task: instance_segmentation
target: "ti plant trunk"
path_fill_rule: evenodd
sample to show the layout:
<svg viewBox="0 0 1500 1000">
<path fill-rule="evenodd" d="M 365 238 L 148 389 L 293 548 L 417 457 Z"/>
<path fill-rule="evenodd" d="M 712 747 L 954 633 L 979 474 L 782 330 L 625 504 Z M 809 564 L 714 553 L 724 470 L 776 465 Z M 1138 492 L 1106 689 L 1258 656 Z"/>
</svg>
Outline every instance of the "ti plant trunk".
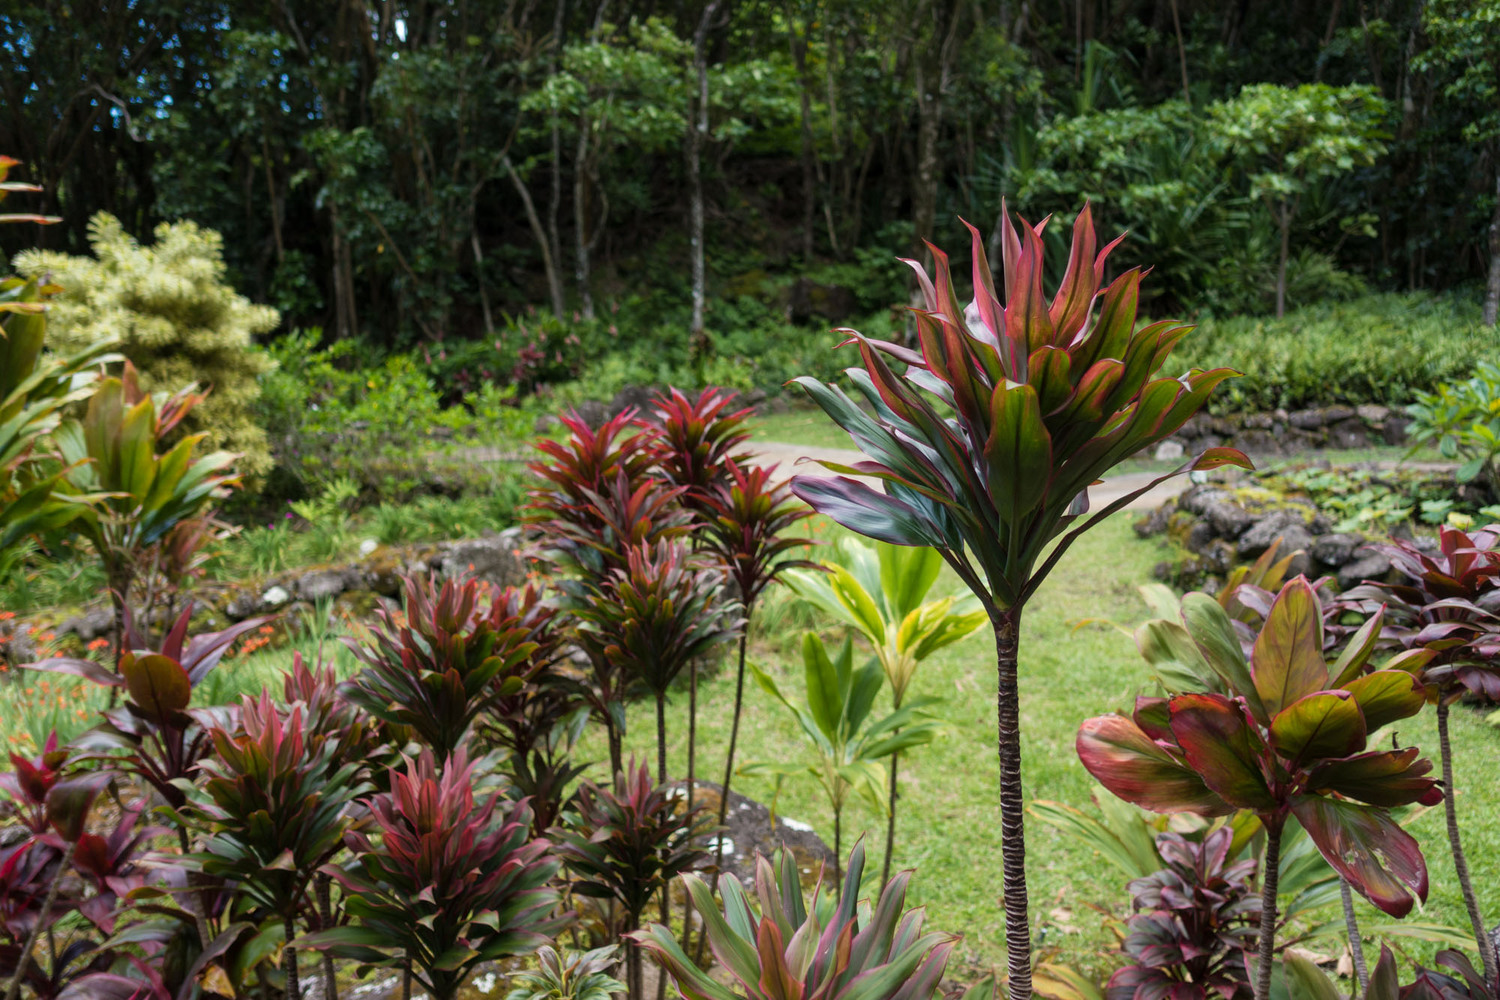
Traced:
<svg viewBox="0 0 1500 1000">
<path fill-rule="evenodd" d="M 284 917 L 285 945 L 283 951 L 283 967 L 287 985 L 286 994 L 289 1000 L 300 1000 L 301 992 L 298 974 L 296 949 L 292 947 L 291 943 L 295 937 L 295 923 L 291 917 Z"/>
<path fill-rule="evenodd" d="M 1493 987 L 1496 983 L 1496 960 L 1493 945 L 1479 909 L 1461 840 L 1454 799 L 1454 790 L 1447 693 L 1443 692 L 1439 696 L 1436 708 L 1441 769 L 1444 789 L 1444 803 L 1447 832 L 1456 872 L 1482 964 L 1485 981 Z"/>
<path fill-rule="evenodd" d="M 664 787 L 667 779 L 666 756 L 665 701 L 665 690 L 656 692 L 656 716 L 658 771 L 658 787 Z M 670 928 L 669 882 L 663 881 L 660 892 L 659 903 L 660 920 L 664 927 Z M 666 974 L 658 976 L 657 1000 L 664 1000 Z"/>
<path fill-rule="evenodd" d="M 1275 947 L 1275 938 L 1278 913 L 1277 898 L 1281 838 L 1283 821 L 1279 817 L 1266 825 L 1267 841 L 1263 866 L 1262 904 L 1260 919 L 1257 974 L 1254 1000 L 1269 1000 L 1272 976 L 1272 964 Z"/>
<path fill-rule="evenodd" d="M 690 815 L 695 803 L 695 758 L 698 666 L 695 658 L 689 665 L 690 677 L 690 701 L 688 755 L 686 786 L 686 808 Z M 691 934 L 691 901 L 685 896 L 683 903 L 683 928 L 681 946 L 685 952 L 689 949 Z"/>
<path fill-rule="evenodd" d="M 842 895 L 842 873 L 841 832 L 841 806 L 836 806 L 834 811 L 835 829 L 834 862 L 835 890 L 835 899 L 840 899 Z"/>
<path fill-rule="evenodd" d="M 1358 983 L 1357 1000 L 1362 1000 L 1368 989 L 1368 969 L 1363 951 L 1362 941 L 1353 905 L 1352 893 L 1347 879 L 1340 877 L 1340 895 L 1353 963 Z"/>
<path fill-rule="evenodd" d="M 890 760 L 886 846 L 882 877 L 882 886 L 888 884 L 891 874 L 896 822 L 896 809 L 898 798 L 898 771 L 900 752 L 898 750 L 892 753 Z M 897 704 L 894 709 L 899 710 L 901 706 Z"/>
<path fill-rule="evenodd" d="M 715 870 L 722 869 L 724 839 L 722 830 L 726 821 L 729 805 L 729 792 L 734 769 L 734 762 L 742 707 L 750 611 L 747 607 L 745 625 L 743 626 L 739 642 L 735 697 L 730 741 L 728 749 L 717 822 L 720 828 L 715 858 Z"/>
<path fill-rule="evenodd" d="M 1030 1000 L 1032 995 L 1031 958 L 1027 888 L 1025 867 L 1024 806 L 1021 765 L 1018 672 L 1020 607 L 997 613 L 994 623 L 997 661 L 997 743 L 1000 771 L 1002 857 L 1006 944 L 1008 953 L 1009 993 L 1010 1000 Z"/>
<path fill-rule="evenodd" d="M 332 878 L 326 875 L 318 874 L 315 882 L 318 911 L 322 929 L 331 929 L 334 925 L 331 889 Z M 322 956 L 325 1000 L 338 1000 L 336 968 L 332 954 L 324 949 Z"/>
<path fill-rule="evenodd" d="M 58 874 L 49 887 L 42 906 L 21 950 L 16 970 L 6 990 L 5 1000 L 17 1000 L 33 952 L 36 947 L 42 928 L 50 925 L 50 917 L 66 870 L 71 866 L 76 848 L 76 841 L 68 844 L 60 863 Z"/>
</svg>

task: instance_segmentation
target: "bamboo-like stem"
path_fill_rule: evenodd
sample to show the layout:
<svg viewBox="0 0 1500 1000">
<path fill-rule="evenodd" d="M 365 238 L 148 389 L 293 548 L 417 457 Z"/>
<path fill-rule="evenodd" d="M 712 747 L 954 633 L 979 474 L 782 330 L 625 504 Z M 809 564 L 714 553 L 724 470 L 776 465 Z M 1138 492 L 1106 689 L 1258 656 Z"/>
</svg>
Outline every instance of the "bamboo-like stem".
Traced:
<svg viewBox="0 0 1500 1000">
<path fill-rule="evenodd" d="M 1494 948 L 1479 908 L 1461 839 L 1454 798 L 1454 785 L 1449 727 L 1449 706 L 1444 695 L 1440 694 L 1436 710 L 1440 759 L 1444 790 L 1444 805 L 1448 838 L 1458 880 L 1482 964 L 1485 981 L 1493 987 L 1496 983 L 1496 960 Z"/>
<path fill-rule="evenodd" d="M 896 820 L 896 809 L 898 797 L 898 773 L 900 750 L 891 753 L 888 794 L 888 809 L 885 852 L 882 876 L 882 887 L 889 883 L 891 872 L 894 847 Z"/>
<path fill-rule="evenodd" d="M 5 1000 L 17 1000 L 22 982 L 31 960 L 31 956 L 43 927 L 48 925 L 51 913 L 66 870 L 71 866 L 76 847 L 76 841 L 68 844 L 60 863 L 57 877 L 53 879 L 44 899 L 42 907 L 21 951 L 16 970 L 6 990 Z"/>
<path fill-rule="evenodd" d="M 841 807 L 835 807 L 834 815 L 835 825 L 834 866 L 835 888 L 835 899 L 840 899 L 842 895 L 842 863 L 841 840 Z"/>
<path fill-rule="evenodd" d="M 296 950 L 291 944 L 295 937 L 295 926 L 294 919 L 290 917 L 284 917 L 285 944 L 283 950 L 283 969 L 287 984 L 286 994 L 289 1000 L 300 1000 L 301 992 L 298 971 Z"/>
<path fill-rule="evenodd" d="M 1014 607 L 994 617 L 997 663 L 997 754 L 999 759 L 1003 882 L 1008 974 L 1008 993 L 1011 1000 L 1031 1000 L 1032 992 L 1030 934 L 1025 866 L 1024 805 L 1021 768 L 1018 667 L 1020 608 Z"/>
<path fill-rule="evenodd" d="M 1282 833 L 1282 821 L 1278 818 L 1275 822 L 1267 824 L 1267 841 L 1263 865 L 1262 903 L 1260 919 L 1257 976 L 1255 1000 L 1269 1000 L 1272 976 L 1272 967 L 1278 911 L 1277 900 L 1280 849 Z"/>
<path fill-rule="evenodd" d="M 1363 1000 L 1368 988 L 1368 970 L 1363 950 L 1362 940 L 1353 906 L 1352 892 L 1347 879 L 1340 877 L 1340 895 L 1352 959 L 1358 984 L 1358 992 L 1356 1000 Z"/>
</svg>

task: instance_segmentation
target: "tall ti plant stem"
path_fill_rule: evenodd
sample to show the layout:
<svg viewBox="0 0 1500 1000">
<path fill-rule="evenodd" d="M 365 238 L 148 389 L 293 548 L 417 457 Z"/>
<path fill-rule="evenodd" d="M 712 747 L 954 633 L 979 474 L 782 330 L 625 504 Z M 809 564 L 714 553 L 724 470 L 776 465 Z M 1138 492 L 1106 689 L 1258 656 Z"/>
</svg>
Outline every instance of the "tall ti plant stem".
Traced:
<svg viewBox="0 0 1500 1000">
<path fill-rule="evenodd" d="M 1009 981 L 1010 1000 L 1030 1000 L 1032 993 L 1031 958 L 1027 887 L 1025 867 L 1024 804 L 1021 765 L 1018 671 L 1018 660 L 1021 608 L 1016 607 L 992 613 L 997 655 L 997 741 L 1001 786 L 1000 790 L 1004 905 Z"/>
<path fill-rule="evenodd" d="M 1447 832 L 1456 872 L 1482 964 L 1485 980 L 1493 988 L 1497 982 L 1496 973 L 1497 966 L 1494 948 L 1478 905 L 1460 835 L 1454 798 L 1454 785 L 1449 727 L 1449 704 L 1445 693 L 1440 693 L 1436 711 L 1439 740 L 1439 750 L 1444 792 L 1444 804 Z"/>
<path fill-rule="evenodd" d="M 724 778 L 721 789 L 717 823 L 715 858 L 715 871 L 722 874 L 725 836 L 725 828 L 730 799 L 730 787 L 733 774 L 738 732 L 741 714 L 747 653 L 748 633 L 754 605 L 747 603 L 745 607 L 745 620 L 739 636 L 735 697 L 730 740 L 727 753 Z M 702 963 L 707 937 L 700 934 L 695 960 Z"/>
<path fill-rule="evenodd" d="M 58 870 L 58 877 L 54 878 L 44 899 L 42 907 L 21 951 L 16 970 L 7 988 L 4 1000 L 17 1000 L 24 977 L 29 966 L 42 929 L 50 924 L 50 918 L 64 874 L 72 864 L 77 842 L 68 843 Z"/>
<path fill-rule="evenodd" d="M 890 763 L 888 797 L 888 809 L 886 839 L 886 846 L 882 877 L 882 887 L 889 883 L 894 849 L 896 821 L 896 809 L 898 797 L 898 773 L 900 750 L 891 753 Z M 898 702 L 894 710 L 901 709 Z"/>
<path fill-rule="evenodd" d="M 686 788 L 687 793 L 686 807 L 690 814 L 695 804 L 695 757 L 698 665 L 696 659 L 689 664 L 690 698 L 688 756 Z M 685 953 L 689 948 L 691 936 L 691 901 L 685 897 L 683 901 L 683 928 L 681 946 Z"/>
<path fill-rule="evenodd" d="M 1279 877 L 1279 866 L 1283 819 L 1278 817 L 1266 824 L 1267 838 L 1263 865 L 1262 905 L 1260 919 L 1257 973 L 1255 1000 L 1269 1000 L 1272 980 L 1272 964 L 1275 947 L 1275 938 L 1278 915 L 1277 897 Z"/>
<path fill-rule="evenodd" d="M 656 693 L 656 714 L 658 773 L 658 787 L 665 787 L 667 774 L 666 761 L 665 690 Z M 659 899 L 659 912 L 661 923 L 670 928 L 669 882 L 663 881 Z M 658 976 L 657 1000 L 664 1000 L 666 976 Z"/>
<path fill-rule="evenodd" d="M 1368 988 L 1369 975 L 1362 944 L 1362 940 L 1353 906 L 1352 894 L 1348 880 L 1340 877 L 1340 895 L 1353 962 L 1359 989 L 1356 1000 L 1363 1000 Z"/>
<path fill-rule="evenodd" d="M 286 944 L 283 950 L 283 966 L 287 985 L 286 994 L 289 1000 L 300 1000 L 301 994 L 298 970 L 296 949 L 290 946 L 295 937 L 295 925 L 293 917 L 284 917 L 284 928 Z"/>
</svg>

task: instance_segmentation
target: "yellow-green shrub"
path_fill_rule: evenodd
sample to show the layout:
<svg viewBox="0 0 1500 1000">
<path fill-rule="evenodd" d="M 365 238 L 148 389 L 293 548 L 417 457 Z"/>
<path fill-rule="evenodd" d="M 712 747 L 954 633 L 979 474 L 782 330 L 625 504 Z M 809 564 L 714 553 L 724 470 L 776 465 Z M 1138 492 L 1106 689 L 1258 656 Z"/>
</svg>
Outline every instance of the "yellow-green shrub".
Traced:
<svg viewBox="0 0 1500 1000">
<path fill-rule="evenodd" d="M 114 216 L 100 212 L 90 222 L 91 257 L 36 250 L 22 252 L 14 262 L 17 271 L 29 277 L 49 272 L 66 291 L 54 300 L 49 315 L 49 346 L 64 355 L 111 336 L 119 337 L 118 349 L 139 369 L 142 388 L 150 392 L 173 392 L 193 382 L 210 391 L 207 400 L 187 418 L 187 430 L 207 432 L 209 446 L 243 454 L 237 466 L 248 479 L 259 479 L 273 465 L 264 430 L 254 419 L 254 404 L 260 393 L 258 377 L 273 366 L 267 356 L 253 348 L 252 336 L 272 331 L 281 321 L 276 309 L 253 304 L 226 282 L 220 234 L 187 221 L 157 226 L 154 245 L 144 246 L 128 234 Z"/>
</svg>

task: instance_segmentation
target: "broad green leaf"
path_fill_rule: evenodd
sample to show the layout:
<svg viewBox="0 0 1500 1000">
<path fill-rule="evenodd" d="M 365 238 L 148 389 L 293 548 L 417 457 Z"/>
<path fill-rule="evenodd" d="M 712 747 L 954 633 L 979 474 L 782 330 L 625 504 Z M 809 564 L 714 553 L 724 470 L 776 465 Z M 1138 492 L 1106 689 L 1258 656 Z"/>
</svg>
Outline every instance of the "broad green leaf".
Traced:
<svg viewBox="0 0 1500 1000">
<path fill-rule="evenodd" d="M 1245 698 L 1254 716 L 1263 723 L 1270 721 L 1266 707 L 1262 704 L 1231 619 L 1220 604 L 1207 594 L 1196 592 L 1184 596 L 1181 605 L 1181 614 L 1186 627 L 1204 660 L 1222 680 L 1228 692 Z"/>
<path fill-rule="evenodd" d="M 1276 805 L 1261 770 L 1258 740 L 1238 704 L 1218 694 L 1187 694 L 1173 698 L 1170 704 L 1172 731 L 1189 764 L 1206 785 L 1234 807 L 1265 811 Z"/>
<path fill-rule="evenodd" d="M 1285 586 L 1275 600 L 1255 644 L 1251 658 L 1254 687 L 1268 716 L 1273 717 L 1300 698 L 1325 688 L 1328 678 L 1328 668 L 1322 652 L 1322 624 L 1320 604 L 1309 582 L 1299 576 Z"/>
<path fill-rule="evenodd" d="M 1035 388 L 1029 385 L 997 386 L 991 398 L 991 434 L 984 444 L 984 456 L 988 464 L 988 492 L 1004 524 L 1014 524 L 1031 513 L 1046 493 L 1052 468 L 1052 441 L 1043 419 Z"/>
<path fill-rule="evenodd" d="M 1366 738 L 1366 721 L 1356 700 L 1346 692 L 1331 691 L 1312 694 L 1295 702 L 1273 718 L 1270 729 L 1272 743 L 1279 754 L 1297 765 L 1313 759 L 1346 756 L 1363 748 Z"/>
<path fill-rule="evenodd" d="M 165 725 L 191 703 L 192 687 L 187 672 L 174 659 L 158 654 L 149 654 L 141 657 L 127 657 L 122 660 L 121 671 L 131 698 L 144 717 L 158 725 Z"/>
<path fill-rule="evenodd" d="M 1343 686 L 1353 697 L 1364 716 L 1368 730 L 1372 733 L 1391 722 L 1410 717 L 1420 712 L 1425 702 L 1424 689 L 1419 680 L 1405 671 L 1384 669 L 1351 680 Z"/>
</svg>

